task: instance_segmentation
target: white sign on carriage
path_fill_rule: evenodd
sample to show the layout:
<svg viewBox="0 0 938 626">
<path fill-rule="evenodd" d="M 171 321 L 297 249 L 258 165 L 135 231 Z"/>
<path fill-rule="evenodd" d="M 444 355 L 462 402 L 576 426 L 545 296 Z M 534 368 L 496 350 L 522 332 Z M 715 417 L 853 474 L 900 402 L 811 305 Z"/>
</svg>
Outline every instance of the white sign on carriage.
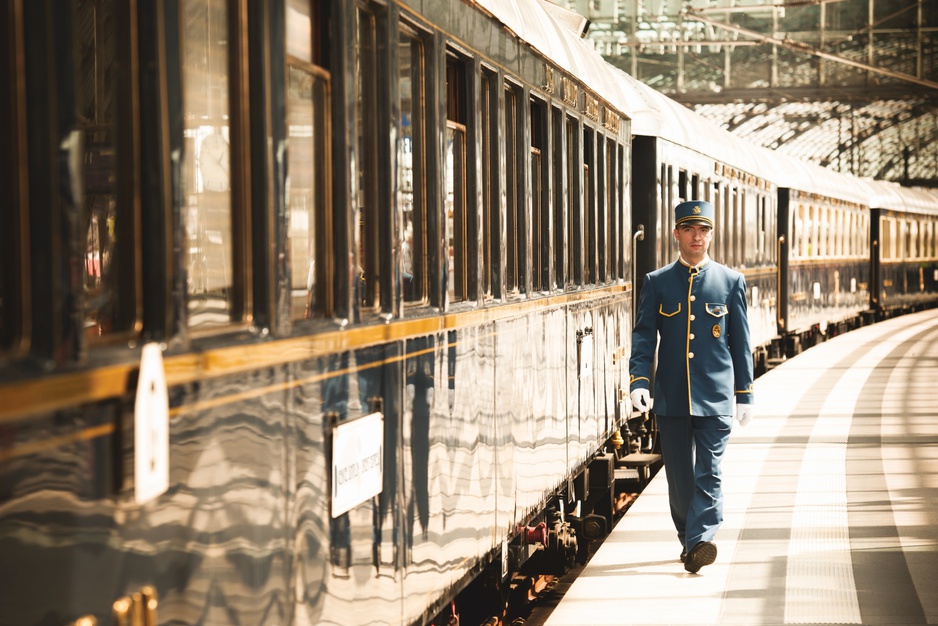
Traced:
<svg viewBox="0 0 938 626">
<path fill-rule="evenodd" d="M 382 491 L 383 481 L 383 413 L 376 412 L 352 421 L 338 424 L 333 431 L 332 460 L 332 517 L 334 518 L 377 495 Z"/>
</svg>

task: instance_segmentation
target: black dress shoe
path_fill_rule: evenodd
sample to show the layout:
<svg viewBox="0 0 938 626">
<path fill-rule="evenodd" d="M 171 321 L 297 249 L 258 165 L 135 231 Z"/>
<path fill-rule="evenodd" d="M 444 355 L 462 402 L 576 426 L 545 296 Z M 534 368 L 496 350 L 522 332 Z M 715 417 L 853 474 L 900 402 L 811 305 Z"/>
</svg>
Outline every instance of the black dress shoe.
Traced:
<svg viewBox="0 0 938 626">
<path fill-rule="evenodd" d="M 680 561 L 685 564 L 686 559 L 687 551 L 686 553 L 686 548 L 684 548 L 681 553 L 680 556 Z"/>
<path fill-rule="evenodd" d="M 717 554 L 717 547 L 715 543 L 707 541 L 703 541 L 698 543 L 688 554 L 685 561 L 685 570 L 691 573 L 697 573 L 701 567 L 711 564 L 715 561 Z"/>
</svg>

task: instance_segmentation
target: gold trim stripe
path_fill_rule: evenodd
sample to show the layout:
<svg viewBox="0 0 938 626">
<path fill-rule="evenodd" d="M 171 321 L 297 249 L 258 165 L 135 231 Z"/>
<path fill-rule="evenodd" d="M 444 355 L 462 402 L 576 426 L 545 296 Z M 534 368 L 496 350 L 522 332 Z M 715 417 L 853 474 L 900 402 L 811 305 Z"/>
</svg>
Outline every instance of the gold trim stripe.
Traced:
<svg viewBox="0 0 938 626">
<path fill-rule="evenodd" d="M 11 449 L 0 449 L 0 463 L 8 461 L 18 457 L 26 456 L 62 446 L 82 441 L 86 441 L 113 434 L 117 428 L 114 423 L 109 423 L 84 429 L 74 433 L 30 442 L 15 446 Z"/>
<path fill-rule="evenodd" d="M 694 279 L 699 273 L 699 265 L 691 268 L 690 273 L 687 297 L 688 304 L 687 321 L 687 328 L 685 350 L 685 359 L 687 378 L 688 404 L 689 415 L 693 415 L 691 383 L 690 360 L 689 355 L 691 351 L 690 346 L 692 309 L 691 302 L 692 292 Z"/>
<path fill-rule="evenodd" d="M 358 327 L 247 345 L 240 345 L 164 357 L 164 366 L 168 387 L 301 361 L 367 347 L 496 322 L 524 315 L 536 310 L 555 308 L 586 302 L 602 300 L 631 292 L 631 284 L 619 284 L 575 293 L 535 298 L 487 308 Z M 13 421 L 30 415 L 48 412 L 84 403 L 89 403 L 120 397 L 129 391 L 128 379 L 140 367 L 136 362 L 61 374 L 54 374 L 36 379 L 0 385 L 0 423 Z"/>
</svg>

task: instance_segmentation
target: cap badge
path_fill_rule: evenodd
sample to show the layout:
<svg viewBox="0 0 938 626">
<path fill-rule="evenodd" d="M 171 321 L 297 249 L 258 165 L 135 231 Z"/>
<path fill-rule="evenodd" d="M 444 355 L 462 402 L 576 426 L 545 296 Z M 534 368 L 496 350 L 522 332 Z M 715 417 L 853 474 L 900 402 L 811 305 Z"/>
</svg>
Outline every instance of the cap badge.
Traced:
<svg viewBox="0 0 938 626">
<path fill-rule="evenodd" d="M 694 206 L 693 208 L 693 212 L 695 215 L 701 213 L 701 210 L 699 206 Z"/>
<path fill-rule="evenodd" d="M 712 327 L 712 335 L 716 338 L 720 338 L 722 333 L 721 334 L 721 329 L 719 324 L 717 324 Z"/>
</svg>

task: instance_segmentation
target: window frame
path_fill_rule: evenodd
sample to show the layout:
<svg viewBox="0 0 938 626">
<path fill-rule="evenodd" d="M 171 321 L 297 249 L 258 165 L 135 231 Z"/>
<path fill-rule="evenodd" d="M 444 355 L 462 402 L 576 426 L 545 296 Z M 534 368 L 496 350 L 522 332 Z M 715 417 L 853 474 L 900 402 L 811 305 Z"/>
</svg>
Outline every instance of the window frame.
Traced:
<svg viewBox="0 0 938 626">
<path fill-rule="evenodd" d="M 567 191 L 566 196 L 567 222 L 567 280 L 564 289 L 576 289 L 584 284 L 583 274 L 582 201 L 581 189 L 583 178 L 581 159 L 582 141 L 581 123 L 576 116 L 569 114 L 565 116 L 566 168 Z"/>
<path fill-rule="evenodd" d="M 9 164 L 0 171 L 0 183 L 12 196 L 9 208 L 0 212 L 0 301 L 3 307 L 0 311 L 0 363 L 24 355 L 29 347 L 29 334 L 31 329 L 29 288 L 30 280 L 28 213 L 29 203 L 26 116 L 26 96 L 25 73 L 19 69 L 26 67 L 22 3 L 14 1 L 4 4 L 5 11 L 3 47 L 0 51 L 0 94 L 0 121 L 3 125 L 0 135 L 0 152 L 3 162 Z"/>
<path fill-rule="evenodd" d="M 481 273 L 479 279 L 479 293 L 484 301 L 502 298 L 501 264 L 500 209 L 500 183 L 496 174 L 500 171 L 499 140 L 499 93 L 501 83 L 497 70 L 482 64 L 480 72 L 480 144 L 482 163 L 481 181 L 482 189 L 482 238 Z"/>
<path fill-rule="evenodd" d="M 414 24 L 405 20 L 399 20 L 394 45 L 398 46 L 397 67 L 398 84 L 401 76 L 400 49 L 404 37 L 410 40 L 411 47 L 416 45 L 419 51 L 418 63 L 411 62 L 409 80 L 413 88 L 411 94 L 417 94 L 411 101 L 411 132 L 412 176 L 413 222 L 414 228 L 412 250 L 414 264 L 412 277 L 416 288 L 412 297 L 408 298 L 403 273 L 401 291 L 405 308 L 431 305 L 430 269 L 433 256 L 429 244 L 431 240 L 429 170 L 431 156 L 430 151 L 428 96 L 429 90 L 428 69 L 431 50 L 425 33 Z M 404 131 L 403 119 L 393 120 L 399 129 L 395 163 L 403 177 Z M 403 179 L 399 178 L 395 183 L 399 196 L 395 211 L 399 212 L 402 236 L 406 239 L 404 229 L 404 192 Z M 400 93 L 398 89 L 398 110 L 403 111 Z"/>
<path fill-rule="evenodd" d="M 528 100 L 529 110 L 530 143 L 529 147 L 531 203 L 531 292 L 550 292 L 550 268 L 551 264 L 550 245 L 551 240 L 550 233 L 551 226 L 550 211 L 550 187 L 548 167 L 550 161 L 548 103 L 532 92 Z"/>
<path fill-rule="evenodd" d="M 585 255 L 583 266 L 584 270 L 582 282 L 586 285 L 599 285 L 598 268 L 597 263 L 598 259 L 597 224 L 599 217 L 597 201 L 599 194 L 596 183 L 598 168 L 596 154 L 597 135 L 601 134 L 588 124 L 583 124 L 581 135 L 582 139 L 583 209 L 583 231 L 584 237 L 583 248 Z"/>
<path fill-rule="evenodd" d="M 472 88 L 469 81 L 473 74 L 472 59 L 451 45 L 447 45 L 445 53 L 446 96 L 444 137 L 448 145 L 452 134 L 454 145 L 461 145 L 461 150 L 453 151 L 453 181 L 449 180 L 448 172 L 444 160 L 444 174 L 446 181 L 444 188 L 444 213 L 449 205 L 446 199 L 452 185 L 452 216 L 444 214 L 443 220 L 448 245 L 443 259 L 447 265 L 447 298 L 450 303 L 473 301 L 478 299 L 478 249 L 475 183 L 475 162 L 473 158 L 476 132 L 471 114 Z M 451 261 L 454 268 L 450 275 L 448 266 Z M 449 154 L 449 148 L 444 145 L 444 155 Z M 451 241 L 453 249 L 452 256 L 448 253 Z"/>
<path fill-rule="evenodd" d="M 567 167 L 565 160 L 567 154 L 565 140 L 565 117 L 563 108 L 555 105 L 550 107 L 552 135 L 551 156 L 552 163 L 550 169 L 553 176 L 553 226 L 554 248 L 554 269 L 552 289 L 564 289 L 568 276 L 567 253 L 566 249 L 569 241 L 567 230 L 568 196 L 566 188 L 569 184 L 565 177 L 567 172 Z"/>
<path fill-rule="evenodd" d="M 525 216 L 526 199 L 524 178 L 527 156 L 524 139 L 524 97 L 523 88 L 506 77 L 503 86 L 504 93 L 505 181 L 506 212 L 505 225 L 505 250 L 506 254 L 505 291 L 507 296 L 516 296 L 525 292 L 526 268 L 525 264 L 526 258 Z"/>
<path fill-rule="evenodd" d="M 388 312 L 392 306 L 390 273 L 382 274 L 381 269 L 390 267 L 390 238 L 385 234 L 390 232 L 390 211 L 386 210 L 389 204 L 380 192 L 382 181 L 379 164 L 383 145 L 378 139 L 379 112 L 382 108 L 379 102 L 378 75 L 380 70 L 378 50 L 380 33 L 379 19 L 386 19 L 386 15 L 379 15 L 378 10 L 369 3 L 357 1 L 354 8 L 354 36 L 356 44 L 352 62 L 355 68 L 355 114 L 357 173 L 353 203 L 356 244 L 354 250 L 357 268 L 360 268 L 360 284 L 356 298 L 360 313 Z"/>
<path fill-rule="evenodd" d="M 253 249 L 251 243 L 250 187 L 249 138 L 250 126 L 246 31 L 244 27 L 248 19 L 246 7 L 238 3 L 225 3 L 228 13 L 226 39 L 227 43 L 226 55 L 227 73 L 229 167 L 231 262 L 231 279 L 227 321 L 201 325 L 192 323 L 191 294 L 187 285 L 183 285 L 185 297 L 184 315 L 187 332 L 195 338 L 235 332 L 249 327 L 253 316 Z M 180 30 L 179 39 L 179 65 L 182 108 L 180 114 L 183 133 L 182 142 L 189 146 L 193 145 L 186 133 L 186 108 L 185 23 L 186 13 L 183 1 L 179 8 Z M 188 228 L 183 221 L 182 232 L 187 239 L 182 244 L 185 250 L 184 263 L 189 264 Z M 188 207 L 189 184 L 184 181 L 182 195 Z M 198 167 L 194 154 L 190 154 L 187 163 L 189 167 Z M 289 80 L 285 72 L 284 79 Z"/>
</svg>

